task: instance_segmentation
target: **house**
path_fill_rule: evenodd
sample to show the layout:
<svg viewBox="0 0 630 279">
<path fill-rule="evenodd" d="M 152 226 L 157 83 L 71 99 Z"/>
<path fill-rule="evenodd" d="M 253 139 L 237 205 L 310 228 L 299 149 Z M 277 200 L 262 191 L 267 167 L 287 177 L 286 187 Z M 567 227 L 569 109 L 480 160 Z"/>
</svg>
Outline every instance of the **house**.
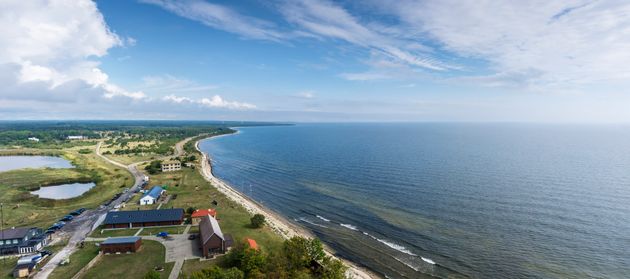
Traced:
<svg viewBox="0 0 630 279">
<path fill-rule="evenodd" d="M 251 249 L 258 250 L 259 248 L 257 243 L 254 239 L 246 238 L 246 242 L 247 242 L 249 248 Z"/>
<path fill-rule="evenodd" d="M 135 237 L 121 237 L 109 238 L 104 241 L 100 244 L 100 250 L 105 254 L 125 253 L 136 252 L 140 247 L 142 243 L 141 237 L 133 236 Z"/>
<path fill-rule="evenodd" d="M 162 172 L 175 171 L 181 170 L 181 163 L 178 161 L 166 161 L 161 164 L 161 170 Z"/>
<path fill-rule="evenodd" d="M 203 217 L 208 215 L 216 219 L 216 217 L 217 213 L 215 209 L 196 209 L 191 215 L 192 224 L 194 225 L 198 225 Z"/>
<path fill-rule="evenodd" d="M 28 140 L 31 141 L 38 142 L 41 140 L 35 137 L 29 137 Z"/>
<path fill-rule="evenodd" d="M 67 136 L 67 139 L 70 140 L 81 140 L 86 139 L 89 137 L 80 135 L 78 136 Z"/>
<path fill-rule="evenodd" d="M 16 278 L 24 278 L 29 276 L 35 267 L 37 265 L 34 263 L 28 263 L 24 264 L 17 264 L 13 271 L 13 277 Z"/>
<path fill-rule="evenodd" d="M 159 198 L 164 192 L 163 188 L 159 186 L 154 186 L 151 190 L 146 193 L 138 202 L 142 205 L 147 205 L 156 203 Z"/>
<path fill-rule="evenodd" d="M 141 227 L 158 226 L 181 225 L 184 219 L 184 210 L 180 208 L 176 208 L 172 209 L 146 210 L 118 211 L 112 211 L 108 212 L 103 223 L 106 228 L 124 228 Z"/>
<path fill-rule="evenodd" d="M 0 254 L 25 254 L 32 253 L 41 249 L 48 244 L 49 235 L 44 234 L 42 229 L 36 228 L 11 228 L 0 231 Z"/>
<path fill-rule="evenodd" d="M 216 219 L 207 215 L 202 217 L 199 224 L 200 238 L 200 244 L 202 251 L 203 256 L 207 258 L 210 255 L 217 253 L 224 253 L 227 247 L 225 238 L 218 223 Z"/>
</svg>

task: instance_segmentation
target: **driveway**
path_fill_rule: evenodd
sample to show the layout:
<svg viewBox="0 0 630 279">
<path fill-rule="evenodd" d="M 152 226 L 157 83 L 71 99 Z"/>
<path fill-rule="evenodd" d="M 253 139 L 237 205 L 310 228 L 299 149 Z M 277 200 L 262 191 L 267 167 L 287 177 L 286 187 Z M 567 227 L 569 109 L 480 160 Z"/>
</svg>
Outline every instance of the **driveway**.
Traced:
<svg viewBox="0 0 630 279">
<path fill-rule="evenodd" d="M 165 262 L 174 262 L 181 259 L 185 260 L 189 259 L 200 258 L 202 255 L 201 251 L 199 248 L 199 239 L 197 238 L 194 240 L 188 240 L 188 234 L 183 234 L 179 235 L 172 235 L 166 240 L 162 238 L 153 236 L 143 236 L 142 239 L 153 240 L 158 241 L 164 245 L 166 249 L 166 253 Z"/>
</svg>

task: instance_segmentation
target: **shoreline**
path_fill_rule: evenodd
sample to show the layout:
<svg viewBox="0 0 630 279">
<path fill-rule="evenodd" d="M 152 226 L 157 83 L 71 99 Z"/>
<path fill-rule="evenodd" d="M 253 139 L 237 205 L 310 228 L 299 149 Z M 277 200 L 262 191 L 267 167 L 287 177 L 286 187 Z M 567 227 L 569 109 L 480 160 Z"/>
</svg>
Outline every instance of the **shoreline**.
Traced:
<svg viewBox="0 0 630 279">
<path fill-rule="evenodd" d="M 202 155 L 200 172 L 205 179 L 213 184 L 213 186 L 232 200 L 238 203 L 246 209 L 250 214 L 261 214 L 265 216 L 266 221 L 273 231 L 286 239 L 296 236 L 311 238 L 315 237 L 310 232 L 291 223 L 282 216 L 275 212 L 265 207 L 254 200 L 238 191 L 222 180 L 214 175 L 212 171 L 211 159 L 209 155 L 199 149 L 199 141 L 211 138 L 214 136 L 209 136 L 204 138 L 200 139 L 195 142 L 195 149 Z M 349 269 L 346 273 L 349 278 L 362 279 L 374 279 L 379 277 L 368 271 L 347 260 L 334 255 L 324 244 L 327 254 L 342 261 Z M 226 134 L 218 136 L 232 135 L 238 133 L 238 129 L 236 133 Z"/>
</svg>

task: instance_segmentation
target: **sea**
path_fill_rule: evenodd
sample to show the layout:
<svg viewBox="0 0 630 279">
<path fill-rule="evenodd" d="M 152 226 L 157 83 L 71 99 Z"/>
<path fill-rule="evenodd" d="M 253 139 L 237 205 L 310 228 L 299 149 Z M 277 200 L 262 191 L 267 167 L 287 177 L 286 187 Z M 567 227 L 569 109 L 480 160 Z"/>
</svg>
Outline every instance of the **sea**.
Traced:
<svg viewBox="0 0 630 279">
<path fill-rule="evenodd" d="M 211 155 L 215 174 L 243 193 L 312 232 L 339 255 L 385 278 L 630 278 L 630 125 L 493 123 L 362 123 L 358 124 L 302 124 L 283 126 L 237 128 L 239 133 L 201 141 L 200 148 Z"/>
</svg>

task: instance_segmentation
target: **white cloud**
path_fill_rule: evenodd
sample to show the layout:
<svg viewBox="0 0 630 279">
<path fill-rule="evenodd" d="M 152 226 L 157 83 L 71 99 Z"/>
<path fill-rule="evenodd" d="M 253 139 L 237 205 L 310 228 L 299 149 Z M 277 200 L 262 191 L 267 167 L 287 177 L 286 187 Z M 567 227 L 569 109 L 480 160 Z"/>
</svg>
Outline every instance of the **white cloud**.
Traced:
<svg viewBox="0 0 630 279">
<path fill-rule="evenodd" d="M 80 81 L 91 87 L 102 91 L 105 98 L 123 96 L 137 100 L 147 97 L 143 92 L 130 92 L 109 82 L 109 76 L 98 68 L 99 62 L 93 59 L 107 55 L 108 49 L 122 45 L 120 38 L 109 29 L 94 2 L 86 0 L 47 1 L 43 0 L 26 1 L 8 0 L 0 2 L 0 26 L 4 27 L 0 33 L 0 64 L 13 65 L 17 67 L 3 67 L 4 71 L 15 71 L 11 73 L 2 73 L 19 87 L 30 88 L 28 83 L 38 83 L 37 88 L 41 90 L 41 84 L 45 84 L 45 90 L 52 94 L 56 88 L 75 81 Z M 15 74 L 18 79 L 12 79 Z"/>
<path fill-rule="evenodd" d="M 630 3 L 623 1 L 506 1 L 502 2 L 490 1 L 395 1 L 379 2 L 382 6 L 392 8 L 391 12 L 399 18 L 408 30 L 419 30 L 442 44 L 443 48 L 463 56 L 487 60 L 495 73 L 481 78 L 498 82 L 500 77 L 509 77 L 499 82 L 507 82 L 517 76 L 528 79 L 543 86 L 587 83 L 617 79 L 627 79 L 630 75 L 630 50 Z"/>
<path fill-rule="evenodd" d="M 306 91 L 298 92 L 296 95 L 296 97 L 307 99 L 312 99 L 316 97 L 315 92 L 310 90 L 308 90 Z"/>
<path fill-rule="evenodd" d="M 197 104 L 205 107 L 226 109 L 237 110 L 247 110 L 254 109 L 257 107 L 252 104 L 233 101 L 229 101 L 225 100 L 219 95 L 215 95 L 210 98 L 193 99 L 188 97 L 184 97 L 173 95 L 168 95 L 162 98 L 162 100 L 169 102 L 180 104 Z"/>
<path fill-rule="evenodd" d="M 182 17 L 197 21 L 210 27 L 238 34 L 245 38 L 269 40 L 272 41 L 282 41 L 286 38 L 286 34 L 276 30 L 277 27 L 271 22 L 248 16 L 239 13 L 227 7 L 199 0 L 183 0 L 179 1 L 169 0 L 139 0 L 142 2 L 159 6 Z"/>
</svg>

